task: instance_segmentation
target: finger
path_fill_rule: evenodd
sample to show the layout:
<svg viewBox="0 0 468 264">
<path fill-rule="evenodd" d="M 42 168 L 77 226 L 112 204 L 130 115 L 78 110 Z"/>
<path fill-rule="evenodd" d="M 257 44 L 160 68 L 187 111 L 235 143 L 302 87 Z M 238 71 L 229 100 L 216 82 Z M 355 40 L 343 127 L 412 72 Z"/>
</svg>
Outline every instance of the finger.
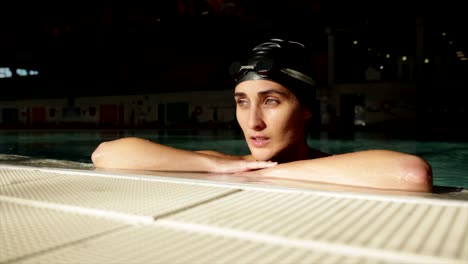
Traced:
<svg viewBox="0 0 468 264">
<path fill-rule="evenodd" d="M 253 161 L 255 162 L 250 162 L 248 163 L 246 168 L 249 169 L 259 169 L 272 167 L 278 164 L 277 162 L 265 161 Z"/>
</svg>

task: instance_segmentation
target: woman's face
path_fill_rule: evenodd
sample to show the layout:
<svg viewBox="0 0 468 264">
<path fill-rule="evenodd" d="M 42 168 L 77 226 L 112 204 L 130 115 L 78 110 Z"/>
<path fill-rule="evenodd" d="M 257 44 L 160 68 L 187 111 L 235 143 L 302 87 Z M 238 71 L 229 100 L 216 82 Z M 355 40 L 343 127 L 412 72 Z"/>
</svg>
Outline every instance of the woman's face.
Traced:
<svg viewBox="0 0 468 264">
<path fill-rule="evenodd" d="M 257 160 L 267 160 L 280 161 L 286 158 L 294 159 L 298 151 L 306 146 L 305 133 L 305 120 L 310 117 L 310 111 L 305 110 L 300 104 L 295 95 L 282 85 L 268 80 L 250 80 L 239 83 L 235 88 L 236 114 L 238 123 L 242 129 L 252 155 Z"/>
</svg>

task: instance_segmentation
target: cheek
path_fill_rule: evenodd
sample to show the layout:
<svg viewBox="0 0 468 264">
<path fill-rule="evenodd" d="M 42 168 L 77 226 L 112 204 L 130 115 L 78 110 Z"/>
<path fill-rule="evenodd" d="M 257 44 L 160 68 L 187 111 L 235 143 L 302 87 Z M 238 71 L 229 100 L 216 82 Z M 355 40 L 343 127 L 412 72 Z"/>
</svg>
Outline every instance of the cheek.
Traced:
<svg viewBox="0 0 468 264">
<path fill-rule="evenodd" d="M 268 115 L 268 119 L 270 126 L 276 128 L 281 129 L 285 129 L 296 126 L 297 124 L 297 118 L 293 115 L 291 115 L 284 111 L 271 111 Z"/>
<path fill-rule="evenodd" d="M 244 127 L 246 123 L 245 114 L 241 111 L 238 109 L 236 109 L 236 119 L 239 125 L 243 130 L 244 128 Z"/>
<path fill-rule="evenodd" d="M 302 116 L 295 112 L 291 113 L 276 113 L 276 115 L 272 115 L 269 121 L 270 127 L 275 129 L 278 133 L 282 134 L 287 137 L 295 137 L 298 132 L 300 135 L 304 121 Z"/>
</svg>

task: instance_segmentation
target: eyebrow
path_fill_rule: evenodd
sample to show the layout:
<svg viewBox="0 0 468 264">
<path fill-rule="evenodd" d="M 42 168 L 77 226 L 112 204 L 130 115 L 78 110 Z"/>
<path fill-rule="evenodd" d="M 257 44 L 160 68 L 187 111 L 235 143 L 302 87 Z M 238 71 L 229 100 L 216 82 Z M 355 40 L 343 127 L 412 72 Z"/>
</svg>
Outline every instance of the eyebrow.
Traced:
<svg viewBox="0 0 468 264">
<path fill-rule="evenodd" d="M 279 94 L 283 96 L 284 96 L 288 95 L 286 93 L 275 89 L 270 89 L 266 90 L 258 92 L 258 95 L 263 96 L 270 94 Z M 239 97 L 246 96 L 246 94 L 241 92 L 236 92 L 235 94 L 234 92 L 234 97 Z"/>
</svg>

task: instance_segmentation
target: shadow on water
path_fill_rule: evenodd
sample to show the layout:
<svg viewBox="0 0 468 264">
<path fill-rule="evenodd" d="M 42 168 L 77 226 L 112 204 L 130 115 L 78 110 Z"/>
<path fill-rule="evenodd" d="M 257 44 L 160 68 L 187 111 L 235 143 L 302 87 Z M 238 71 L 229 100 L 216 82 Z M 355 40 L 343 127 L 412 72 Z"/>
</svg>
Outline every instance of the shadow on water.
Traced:
<svg viewBox="0 0 468 264">
<path fill-rule="evenodd" d="M 458 187 L 442 186 L 434 186 L 433 191 L 433 193 L 440 194 L 444 194 L 451 193 L 460 192 L 468 190 L 468 189 L 462 187 Z"/>
</svg>

